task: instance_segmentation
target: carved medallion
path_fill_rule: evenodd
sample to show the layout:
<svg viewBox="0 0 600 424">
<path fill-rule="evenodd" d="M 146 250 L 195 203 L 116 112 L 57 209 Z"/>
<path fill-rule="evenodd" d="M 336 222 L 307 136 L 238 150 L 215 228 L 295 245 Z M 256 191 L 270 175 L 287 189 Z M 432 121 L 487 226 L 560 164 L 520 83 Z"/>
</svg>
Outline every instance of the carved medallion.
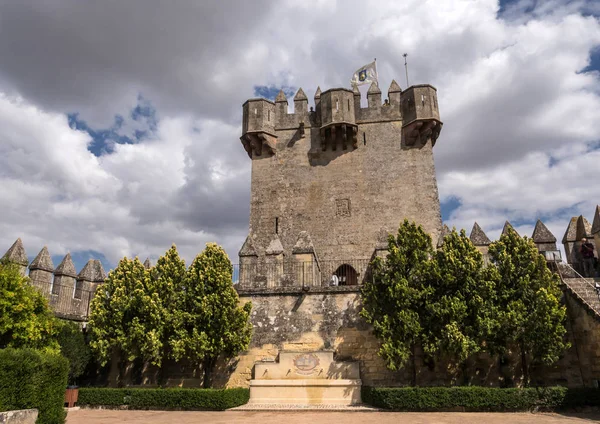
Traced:
<svg viewBox="0 0 600 424">
<path fill-rule="evenodd" d="M 304 375 L 309 375 L 315 372 L 316 367 L 318 366 L 320 362 L 318 357 L 314 354 L 310 353 L 300 354 L 295 357 L 293 361 L 296 373 Z"/>
</svg>

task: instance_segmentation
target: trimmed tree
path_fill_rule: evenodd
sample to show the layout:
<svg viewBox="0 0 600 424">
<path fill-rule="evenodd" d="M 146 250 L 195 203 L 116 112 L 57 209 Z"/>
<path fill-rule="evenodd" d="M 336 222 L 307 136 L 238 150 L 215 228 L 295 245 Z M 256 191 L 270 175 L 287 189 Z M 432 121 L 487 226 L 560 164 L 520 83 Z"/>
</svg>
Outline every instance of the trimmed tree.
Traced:
<svg viewBox="0 0 600 424">
<path fill-rule="evenodd" d="M 362 288 L 363 307 L 361 314 L 372 327 L 374 333 L 381 343 L 379 354 L 386 362 L 388 368 L 392 370 L 403 368 L 412 358 L 412 385 L 416 384 L 415 348 L 421 337 L 423 329 L 421 320 L 427 288 L 426 281 L 428 270 L 428 262 L 433 253 L 431 237 L 419 226 L 406 220 L 399 227 L 396 237 L 390 235 L 388 239 L 388 254 L 385 259 L 375 258 L 371 264 L 373 278 L 366 281 Z"/>
<path fill-rule="evenodd" d="M 491 351 L 504 355 L 510 347 L 517 347 L 520 353 L 524 386 L 529 384 L 529 364 L 553 364 L 570 345 L 565 341 L 566 307 L 560 303 L 561 292 L 559 286 L 559 277 L 548 269 L 545 259 L 539 252 L 532 240 L 526 237 L 521 237 L 510 227 L 500 239 L 489 246 L 489 253 L 492 261 L 496 266 L 497 278 L 496 295 L 498 328 L 490 342 Z"/>
<path fill-rule="evenodd" d="M 487 337 L 496 330 L 497 322 L 494 317 L 495 286 L 494 275 L 488 268 L 484 267 L 483 257 L 462 229 L 459 234 L 454 228 L 444 239 L 443 245 L 436 252 L 430 267 L 427 295 L 423 317 L 424 325 L 422 344 L 425 354 L 435 357 L 444 356 L 452 364 L 463 368 L 463 377 L 466 377 L 466 360 L 472 355 L 485 349 Z"/>
<path fill-rule="evenodd" d="M 97 357 L 101 365 L 105 365 L 111 357 L 112 352 L 118 352 L 119 356 L 131 361 L 138 359 L 160 366 L 162 359 L 162 333 L 164 329 L 162 303 L 150 273 L 136 257 L 134 260 L 123 258 L 115 269 L 110 272 L 104 284 L 100 285 L 92 301 L 89 323 L 90 327 L 90 347 Z"/>
<path fill-rule="evenodd" d="M 173 357 L 177 360 L 186 359 L 197 365 L 201 365 L 204 372 L 204 387 L 210 387 L 212 383 L 212 372 L 219 357 L 230 358 L 249 347 L 252 329 L 249 319 L 251 308 L 251 302 L 239 307 L 239 298 L 232 284 L 232 265 L 224 250 L 214 243 L 208 243 L 204 251 L 195 258 L 187 271 L 184 290 L 178 290 L 177 296 L 171 345 Z"/>
<path fill-rule="evenodd" d="M 152 278 L 155 282 L 154 286 L 160 302 L 160 310 L 163 316 L 161 320 L 164 326 L 161 336 L 162 349 L 163 349 L 162 357 L 166 359 L 173 357 L 170 347 L 169 341 L 174 335 L 175 322 L 177 302 L 177 294 L 185 289 L 186 268 L 185 262 L 179 255 L 175 244 L 162 256 L 158 259 L 157 263 L 150 271 Z M 163 370 L 161 366 L 159 378 L 162 383 L 163 376 Z"/>
<path fill-rule="evenodd" d="M 83 374 L 91 358 L 91 354 L 90 349 L 86 342 L 85 337 L 79 324 L 72 321 L 60 320 L 60 329 L 57 336 L 61 354 L 69 360 L 69 365 L 68 384 L 76 384 L 77 378 Z"/>
<path fill-rule="evenodd" d="M 17 348 L 29 348 L 53 351 L 58 351 L 59 346 L 56 340 L 57 322 L 46 298 L 34 287 L 28 284 L 29 279 L 20 273 L 19 266 L 7 261 L 0 261 L 0 348 L 12 347 Z"/>
</svg>

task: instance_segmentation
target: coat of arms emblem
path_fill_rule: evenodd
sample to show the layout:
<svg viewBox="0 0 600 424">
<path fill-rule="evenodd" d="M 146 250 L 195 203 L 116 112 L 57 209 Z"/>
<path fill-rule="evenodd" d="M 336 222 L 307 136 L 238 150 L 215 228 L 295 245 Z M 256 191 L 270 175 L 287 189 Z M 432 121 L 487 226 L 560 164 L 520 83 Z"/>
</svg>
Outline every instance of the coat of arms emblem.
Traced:
<svg viewBox="0 0 600 424">
<path fill-rule="evenodd" d="M 320 363 L 319 359 L 315 354 L 309 353 L 311 354 L 300 354 L 295 357 L 293 361 L 297 373 L 302 374 L 311 374 Z"/>
</svg>

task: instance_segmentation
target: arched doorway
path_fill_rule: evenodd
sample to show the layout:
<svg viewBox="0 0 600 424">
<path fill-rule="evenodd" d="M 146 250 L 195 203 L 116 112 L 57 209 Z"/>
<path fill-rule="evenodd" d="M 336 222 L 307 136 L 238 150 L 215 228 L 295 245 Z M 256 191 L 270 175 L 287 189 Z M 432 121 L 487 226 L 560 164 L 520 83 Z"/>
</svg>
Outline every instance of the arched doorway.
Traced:
<svg viewBox="0 0 600 424">
<path fill-rule="evenodd" d="M 335 272 L 335 274 L 338 278 L 339 282 L 339 285 L 358 285 L 358 276 L 356 270 L 352 266 L 347 264 L 342 264 L 344 265 L 339 266 Z"/>
</svg>

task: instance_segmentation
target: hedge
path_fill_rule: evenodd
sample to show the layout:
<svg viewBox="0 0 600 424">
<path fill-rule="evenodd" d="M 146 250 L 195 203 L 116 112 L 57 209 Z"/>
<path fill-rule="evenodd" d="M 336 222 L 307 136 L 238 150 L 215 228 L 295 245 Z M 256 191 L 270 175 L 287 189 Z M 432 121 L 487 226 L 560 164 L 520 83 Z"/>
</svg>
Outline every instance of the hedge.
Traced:
<svg viewBox="0 0 600 424">
<path fill-rule="evenodd" d="M 69 364 L 67 359 L 58 354 L 46 353 L 30 349 L 19 349 L 8 348 L 0 350 L 0 411 L 36 408 L 39 412 L 37 424 L 59 424 L 64 422 L 66 415 L 64 408 L 64 400 Z"/>
<path fill-rule="evenodd" d="M 249 399 L 249 390 L 244 388 L 226 389 L 188 389 L 176 388 L 152 389 L 105 388 L 80 388 L 77 405 L 82 406 L 123 407 L 130 409 L 166 409 L 189 410 L 223 410 L 245 404 Z"/>
<path fill-rule="evenodd" d="M 578 388 L 574 389 L 562 387 L 528 388 L 521 389 L 513 388 L 504 389 L 498 388 L 474 387 L 418 387 L 384 388 L 362 387 L 362 398 L 363 402 L 379 408 L 404 411 L 439 411 L 460 409 L 466 411 L 506 411 L 551 410 L 570 409 L 589 406 L 600 406 L 600 389 L 594 388 Z"/>
</svg>

